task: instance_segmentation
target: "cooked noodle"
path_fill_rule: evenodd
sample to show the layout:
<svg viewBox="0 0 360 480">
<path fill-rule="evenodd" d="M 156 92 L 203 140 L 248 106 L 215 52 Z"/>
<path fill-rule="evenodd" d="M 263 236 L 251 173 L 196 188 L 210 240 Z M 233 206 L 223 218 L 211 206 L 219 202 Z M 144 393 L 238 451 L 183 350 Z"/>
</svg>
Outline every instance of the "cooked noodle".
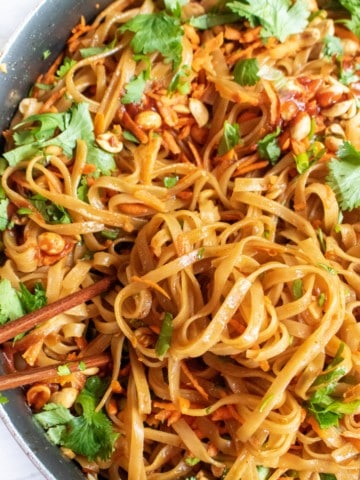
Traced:
<svg viewBox="0 0 360 480">
<path fill-rule="evenodd" d="M 27 399 L 37 413 L 50 401 L 71 407 L 89 375 L 111 378 L 97 410 L 104 407 L 118 435 L 111 458 L 89 460 L 65 447 L 64 454 L 76 459 L 89 478 L 169 480 L 191 478 L 237 480 L 297 478 L 303 480 L 318 479 L 359 480 L 360 470 L 360 326 L 358 319 L 360 292 L 359 207 L 343 209 L 337 193 L 328 183 L 329 163 L 345 140 L 360 150 L 359 78 L 355 72 L 360 59 L 359 39 L 334 22 L 331 14 L 309 1 L 312 12 L 307 28 L 281 42 L 271 37 L 264 43 L 259 27 L 240 22 L 201 30 L 184 22 L 179 86 L 169 91 L 174 78 L 173 64 L 157 53 L 133 57 L 132 32 L 118 29 L 130 20 L 159 9 L 151 0 L 139 4 L 125 0 L 116 0 L 89 26 L 83 21 L 75 28 L 63 54 L 48 72 L 40 76 L 29 97 L 23 100 L 10 130 L 5 133 L 8 152 L 17 152 L 16 135 L 29 133 L 38 120 L 25 121 L 32 115 L 76 111 L 90 115 L 94 130 L 94 145 L 78 132 L 73 153 L 56 140 L 23 155 L 18 162 L 10 161 L 2 176 L 2 186 L 9 201 L 10 224 L 2 235 L 6 260 L 0 268 L 0 275 L 18 289 L 21 282 L 31 291 L 38 281 L 44 286 L 49 303 L 87 286 L 102 276 L 117 273 L 117 283 L 111 292 L 56 316 L 5 347 L 8 357 L 35 366 L 50 365 L 109 350 L 114 361 L 106 368 L 78 372 L 27 388 Z M 327 382 L 334 382 L 327 398 L 345 406 L 334 425 L 322 427 L 311 409 L 315 393 Z M 324 39 L 333 36 L 340 41 L 346 66 L 354 68 L 355 81 L 340 82 L 338 62 L 324 54 Z M 256 57 L 259 68 L 257 82 L 249 87 L 234 80 L 234 67 L 239 61 Z M 266 135 L 274 133 L 279 153 L 275 162 L 261 154 L 259 145 Z M 192 2 L 182 7 L 183 20 L 206 13 L 212 2 Z M 132 81 L 143 76 L 145 88 L 139 100 L 122 103 Z M 220 148 L 228 127 L 238 126 L 239 139 L 225 150 Z M 107 171 L 94 162 L 94 148 L 116 162 Z M 56 206 L 58 216 L 49 219 L 39 205 Z M 66 57 L 70 69 L 62 76 L 56 73 Z M 309 162 L 299 174 L 300 158 Z M 92 54 L 83 56 L 80 50 L 93 48 Z M 59 221 L 60 212 L 66 212 L 67 221 Z M 167 321 L 170 333 L 163 333 Z"/>
</svg>

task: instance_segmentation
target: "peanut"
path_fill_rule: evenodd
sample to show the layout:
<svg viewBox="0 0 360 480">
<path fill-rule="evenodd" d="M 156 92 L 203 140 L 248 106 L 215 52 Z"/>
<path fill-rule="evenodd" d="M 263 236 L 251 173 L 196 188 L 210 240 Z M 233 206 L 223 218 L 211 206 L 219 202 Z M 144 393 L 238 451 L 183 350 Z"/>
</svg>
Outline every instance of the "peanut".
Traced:
<svg viewBox="0 0 360 480">
<path fill-rule="evenodd" d="M 140 127 L 145 130 L 153 130 L 157 129 L 161 126 L 162 122 L 161 116 L 156 112 L 151 110 L 144 110 L 136 115 L 134 120 L 136 124 Z"/>
<path fill-rule="evenodd" d="M 62 236 L 56 233 L 50 232 L 44 232 L 39 235 L 38 239 L 38 243 L 40 250 L 44 253 L 48 255 L 56 255 L 61 253 L 65 247 L 65 241 Z"/>
</svg>

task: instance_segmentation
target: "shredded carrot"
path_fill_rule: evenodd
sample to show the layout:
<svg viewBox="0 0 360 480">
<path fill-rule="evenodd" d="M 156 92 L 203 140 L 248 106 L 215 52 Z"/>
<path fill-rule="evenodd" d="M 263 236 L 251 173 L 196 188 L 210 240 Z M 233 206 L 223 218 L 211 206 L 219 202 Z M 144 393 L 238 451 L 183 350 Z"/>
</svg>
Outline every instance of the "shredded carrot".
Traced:
<svg viewBox="0 0 360 480">
<path fill-rule="evenodd" d="M 235 176 L 243 175 L 250 172 L 263 168 L 267 167 L 270 163 L 266 160 L 262 160 L 264 161 L 260 161 L 250 164 L 251 165 L 240 166 L 234 173 Z"/>
<path fill-rule="evenodd" d="M 66 87 L 64 87 L 52 93 L 50 97 L 48 99 L 42 106 L 40 109 L 39 113 L 41 113 L 48 112 L 55 102 L 63 96 L 66 90 Z"/>
<path fill-rule="evenodd" d="M 150 325 L 149 327 L 151 331 L 155 333 L 156 334 L 160 334 L 160 327 L 156 325 Z"/>
<path fill-rule="evenodd" d="M 156 290 L 168 299 L 170 299 L 170 297 L 167 292 L 156 283 L 150 280 L 142 278 L 143 277 L 133 276 L 130 281 L 143 283 L 152 288 Z"/>
<path fill-rule="evenodd" d="M 94 119 L 94 130 L 95 136 L 97 136 L 105 132 L 105 117 L 103 112 L 97 112 Z"/>
<path fill-rule="evenodd" d="M 226 405 L 219 407 L 211 416 L 211 420 L 214 421 L 221 421 L 233 419 L 237 420 L 240 424 L 244 423 L 244 421 L 236 409 L 233 405 Z"/>
<path fill-rule="evenodd" d="M 90 174 L 96 171 L 96 166 L 93 164 L 85 164 L 82 169 L 82 173 L 86 175 L 89 174 Z"/>
<path fill-rule="evenodd" d="M 138 216 L 147 215 L 152 212 L 152 209 L 145 205 L 137 203 L 124 203 L 118 206 L 119 211 L 126 214 L 134 216 Z"/>
<path fill-rule="evenodd" d="M 181 368 L 184 373 L 188 378 L 194 387 L 202 397 L 206 400 L 208 399 L 208 394 L 198 382 L 197 380 L 190 371 L 185 362 L 183 359 L 180 363 Z"/>
<path fill-rule="evenodd" d="M 109 415 L 116 415 L 118 412 L 118 408 L 116 402 L 117 401 L 113 398 L 111 398 L 107 405 L 107 411 Z"/>
<path fill-rule="evenodd" d="M 119 393 L 123 392 L 123 388 L 119 382 L 118 380 L 112 380 L 111 383 L 111 388 L 114 393 Z"/>
<path fill-rule="evenodd" d="M 229 320 L 228 325 L 230 325 L 237 333 L 242 334 L 243 334 L 246 328 L 246 326 L 239 322 L 240 321 L 233 317 Z"/>
<path fill-rule="evenodd" d="M 63 54 L 60 54 L 56 59 L 54 62 L 43 77 L 42 83 L 47 84 L 51 84 L 54 82 L 54 78 L 59 67 L 62 64 L 64 56 Z"/>
</svg>

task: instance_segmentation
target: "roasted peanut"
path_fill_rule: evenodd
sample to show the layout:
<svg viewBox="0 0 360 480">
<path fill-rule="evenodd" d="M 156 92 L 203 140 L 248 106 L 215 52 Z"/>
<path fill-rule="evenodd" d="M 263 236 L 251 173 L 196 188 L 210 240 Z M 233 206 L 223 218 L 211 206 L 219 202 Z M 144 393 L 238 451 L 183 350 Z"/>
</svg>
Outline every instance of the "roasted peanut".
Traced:
<svg viewBox="0 0 360 480">
<path fill-rule="evenodd" d="M 46 385 L 42 384 L 36 384 L 29 388 L 26 394 L 26 398 L 29 405 L 35 410 L 39 410 L 49 401 L 51 394 L 50 388 Z"/>
<path fill-rule="evenodd" d="M 101 134 L 96 137 L 96 141 L 99 146 L 104 150 L 110 153 L 119 153 L 123 148 L 123 144 L 120 140 L 118 136 L 111 132 L 104 132 L 106 133 Z"/>
<path fill-rule="evenodd" d="M 311 119 L 308 113 L 304 112 L 299 112 L 296 116 L 291 125 L 290 130 L 290 134 L 291 138 L 297 141 L 301 141 L 308 136 L 311 130 Z"/>
<path fill-rule="evenodd" d="M 194 98 L 190 98 L 189 101 L 189 105 L 190 111 L 193 116 L 199 127 L 203 127 L 204 126 L 208 123 L 209 119 L 209 113 L 204 103 L 199 100 Z"/>
<path fill-rule="evenodd" d="M 157 112 L 150 110 L 144 110 L 136 115 L 134 120 L 138 126 L 145 130 L 154 130 L 160 127 L 162 123 L 162 121 L 161 117 Z"/>
<path fill-rule="evenodd" d="M 51 396 L 50 400 L 55 403 L 63 405 L 66 408 L 71 408 L 74 403 L 77 397 L 78 393 L 79 393 L 77 389 L 72 387 L 66 387 L 59 391 L 53 393 Z"/>
<path fill-rule="evenodd" d="M 38 243 L 40 250 L 44 253 L 48 255 L 57 255 L 61 253 L 65 247 L 65 241 L 62 236 L 56 233 L 50 232 L 42 232 L 38 237 Z"/>
</svg>

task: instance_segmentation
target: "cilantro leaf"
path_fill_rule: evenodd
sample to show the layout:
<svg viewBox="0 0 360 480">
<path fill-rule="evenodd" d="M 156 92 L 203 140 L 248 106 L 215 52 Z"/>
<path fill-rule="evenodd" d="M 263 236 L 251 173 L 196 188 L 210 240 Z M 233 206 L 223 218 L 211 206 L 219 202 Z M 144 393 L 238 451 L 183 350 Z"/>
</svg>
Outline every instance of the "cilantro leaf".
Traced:
<svg viewBox="0 0 360 480">
<path fill-rule="evenodd" d="M 72 158 L 76 144 L 78 139 L 82 139 L 86 142 L 88 150 L 87 158 L 87 162 L 95 165 L 97 169 L 96 175 L 102 174 L 107 175 L 115 169 L 115 163 L 112 155 L 96 146 L 92 120 L 87 103 L 79 103 L 72 106 L 67 112 L 56 114 L 49 114 L 47 113 L 35 115 L 28 118 L 15 127 L 16 131 L 16 138 L 20 145 L 4 154 L 4 158 L 6 159 L 10 166 L 14 166 L 21 161 L 29 158 L 35 155 L 41 155 L 42 151 L 45 147 L 55 145 L 61 147 L 65 155 Z M 28 128 L 28 123 L 36 123 Z M 59 129 L 60 133 L 56 136 L 53 136 Z M 23 131 L 18 132 L 18 129 L 25 127 Z"/>
<path fill-rule="evenodd" d="M 68 57 L 64 57 L 63 63 L 62 64 L 59 68 L 56 73 L 56 76 L 59 78 L 63 78 L 73 66 L 77 63 L 75 60 L 71 59 Z"/>
<path fill-rule="evenodd" d="M 72 223 L 72 220 L 69 214 L 65 208 L 50 201 L 41 195 L 38 194 L 31 197 L 30 200 L 34 206 L 40 213 L 46 222 L 50 224 L 65 224 Z"/>
<path fill-rule="evenodd" d="M 218 149 L 218 155 L 223 155 L 229 151 L 237 145 L 240 141 L 240 133 L 239 124 L 236 123 L 232 124 L 225 120 L 223 130 L 223 135 L 220 141 Z"/>
<path fill-rule="evenodd" d="M 324 37 L 323 42 L 323 52 L 324 56 L 331 59 L 333 56 L 337 57 L 342 55 L 343 53 L 343 49 L 341 41 L 338 37 L 332 35 L 328 35 Z"/>
<path fill-rule="evenodd" d="M 307 410 L 315 418 L 322 429 L 338 425 L 338 422 L 344 414 L 352 414 L 360 405 L 360 400 L 347 402 L 337 398 L 333 395 L 337 386 L 337 382 L 345 375 L 346 371 L 342 366 L 337 367 L 343 360 L 341 354 L 345 344 L 341 344 L 333 360 L 328 364 L 323 373 L 318 376 L 313 383 L 312 386 L 316 388 L 306 405 Z"/>
<path fill-rule="evenodd" d="M 0 199 L 0 231 L 4 231 L 7 227 L 9 223 L 8 210 L 9 200 L 6 198 L 2 198 L 4 199 Z"/>
<path fill-rule="evenodd" d="M 9 321 L 17 319 L 25 313 L 23 309 L 22 305 L 17 293 L 16 289 L 12 287 L 11 282 L 7 279 L 0 279 L 0 325 L 4 324 Z"/>
<path fill-rule="evenodd" d="M 251 58 L 245 59 L 239 61 L 235 66 L 233 73 L 235 81 L 239 84 L 243 86 L 253 86 L 259 81 L 260 77 L 258 76 L 259 70 L 259 66 L 258 62 L 256 58 Z"/>
<path fill-rule="evenodd" d="M 360 190 L 358 187 L 360 180 L 360 151 L 356 150 L 354 146 L 348 141 L 344 141 L 340 146 L 337 153 L 337 158 L 332 158 L 328 164 L 329 172 L 326 178 L 326 182 L 333 190 L 338 200 L 340 206 L 342 210 L 351 210 L 359 206 L 360 206 Z"/>
<path fill-rule="evenodd" d="M 99 393 L 104 391 L 102 381 L 97 377 L 92 377 L 87 380 L 85 387 L 80 393 L 75 403 L 75 409 L 81 410 L 80 415 L 73 415 L 68 409 L 63 406 L 52 403 L 45 405 L 43 411 L 34 415 L 36 419 L 46 431 L 50 439 L 55 443 L 70 449 L 79 455 L 83 455 L 91 461 L 98 457 L 104 460 L 109 458 L 113 450 L 118 434 L 113 431 L 112 423 L 103 411 L 96 411 L 96 406 L 99 400 Z"/>
<path fill-rule="evenodd" d="M 264 159 L 269 160 L 272 165 L 274 165 L 280 157 L 281 151 L 277 138 L 281 132 L 280 127 L 276 128 L 275 132 L 270 133 L 263 137 L 258 143 L 258 151 L 260 158 Z"/>
<path fill-rule="evenodd" d="M 161 326 L 160 333 L 157 340 L 155 347 L 155 351 L 157 356 L 162 359 L 170 347 L 173 330 L 173 326 L 172 322 L 173 320 L 173 316 L 170 312 L 166 312 Z"/>
<path fill-rule="evenodd" d="M 268 37 L 273 36 L 284 42 L 289 35 L 293 34 L 300 33 L 306 28 L 310 14 L 307 4 L 305 0 L 298 0 L 294 3 L 289 0 L 259 0 L 250 3 L 250 0 L 236 0 L 227 4 L 231 11 L 235 13 L 241 17 L 245 17 L 250 23 L 252 27 L 259 25 L 262 26 L 261 36 L 265 39 Z"/>
<path fill-rule="evenodd" d="M 121 101 L 122 104 L 139 103 L 141 102 L 145 87 L 146 81 L 148 77 L 144 69 L 138 76 L 133 78 L 126 86 L 125 84 L 126 93 L 122 96 Z"/>
<path fill-rule="evenodd" d="M 47 304 L 47 300 L 46 293 L 43 286 L 40 282 L 36 282 L 34 286 L 34 293 L 31 293 L 25 285 L 26 284 L 20 283 L 20 289 L 18 293 L 19 298 L 25 313 L 28 313 L 37 310 Z"/>
<path fill-rule="evenodd" d="M 238 15 L 233 13 L 218 13 L 220 14 L 210 12 L 196 17 L 192 17 L 189 22 L 190 25 L 201 30 L 207 30 L 219 25 L 234 23 L 238 21 Z"/>
<path fill-rule="evenodd" d="M 164 0 L 164 4 L 167 11 L 178 17 L 182 16 L 181 15 L 181 8 L 182 6 L 187 4 L 189 0 Z"/>
<path fill-rule="evenodd" d="M 360 4 L 352 0 L 339 0 L 340 4 L 351 14 L 351 18 L 342 20 L 346 27 L 353 32 L 356 36 L 360 38 Z"/>
<path fill-rule="evenodd" d="M 82 175 L 78 186 L 77 189 L 77 194 L 78 198 L 84 202 L 88 203 L 89 202 L 88 197 L 88 192 L 89 188 L 86 175 Z"/>
<path fill-rule="evenodd" d="M 133 37 L 130 44 L 136 54 L 142 53 L 144 54 L 160 52 L 166 60 L 173 63 L 173 69 L 178 68 L 181 62 L 182 50 L 182 42 L 183 30 L 179 19 L 172 16 L 163 11 L 155 13 L 147 14 L 139 14 L 119 28 L 120 32 L 130 31 L 134 33 Z"/>
</svg>

